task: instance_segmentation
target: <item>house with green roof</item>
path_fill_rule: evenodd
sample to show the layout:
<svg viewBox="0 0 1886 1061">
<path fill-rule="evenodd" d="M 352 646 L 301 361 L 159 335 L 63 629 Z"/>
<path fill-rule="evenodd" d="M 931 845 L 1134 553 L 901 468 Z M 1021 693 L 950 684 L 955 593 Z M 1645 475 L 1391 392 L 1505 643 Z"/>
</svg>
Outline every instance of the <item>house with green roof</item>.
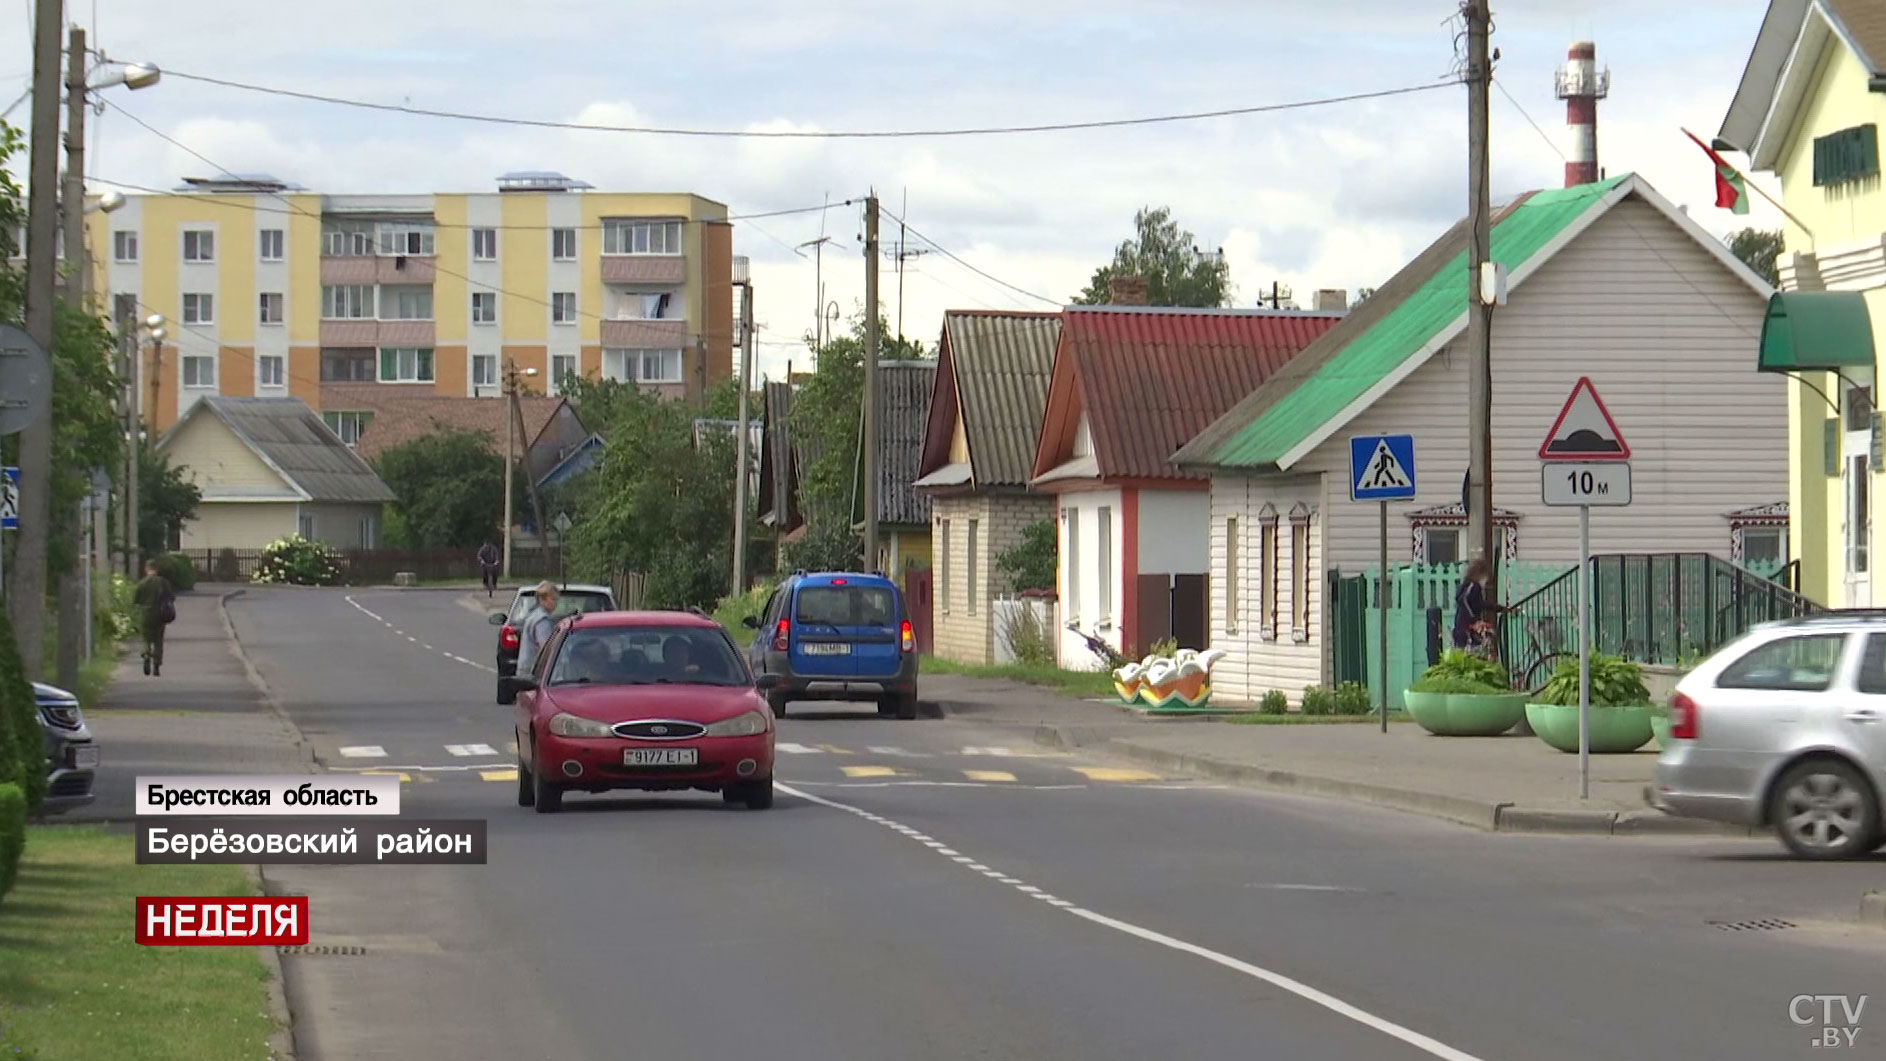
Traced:
<svg viewBox="0 0 1886 1061">
<path fill-rule="evenodd" d="M 1631 450 L 1634 500 L 1628 508 L 1600 509 L 1590 523 L 1593 553 L 1700 552 L 1748 560 L 1756 531 L 1773 536 L 1773 520 L 1744 520 L 1750 510 L 1770 515 L 1788 492 L 1788 421 L 1783 383 L 1746 370 L 1758 348 L 1769 286 L 1639 176 L 1627 174 L 1591 184 L 1524 194 L 1494 211 L 1490 256 L 1508 270 L 1508 301 L 1492 313 L 1494 519 L 1505 560 L 1574 565 L 1579 552 L 1576 510 L 1543 506 L 1538 451 L 1579 377 L 1590 377 Z M 1349 501 L 1349 437 L 1404 432 L 1415 436 L 1417 497 L 1390 505 L 1391 565 L 1453 562 L 1467 558 L 1463 486 L 1469 455 L 1468 228 L 1463 220 L 1173 456 L 1174 463 L 1211 474 L 1211 643 L 1230 652 L 1214 669 L 1214 691 L 1227 700 L 1255 700 L 1274 688 L 1292 697 L 1332 675 L 1322 593 L 1331 570 L 1358 574 L 1378 563 L 1378 506 Z"/>
</svg>

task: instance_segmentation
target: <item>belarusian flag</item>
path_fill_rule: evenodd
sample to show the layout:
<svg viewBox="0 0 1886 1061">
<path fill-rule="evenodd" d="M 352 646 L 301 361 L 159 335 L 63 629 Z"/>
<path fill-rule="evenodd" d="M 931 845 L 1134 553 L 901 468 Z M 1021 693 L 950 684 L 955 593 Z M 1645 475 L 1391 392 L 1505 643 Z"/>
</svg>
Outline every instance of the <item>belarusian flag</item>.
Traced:
<svg viewBox="0 0 1886 1061">
<path fill-rule="evenodd" d="M 1685 133 L 1707 154 L 1716 167 L 1715 181 L 1716 187 L 1716 205 L 1720 208 L 1726 208 L 1738 215 L 1748 214 L 1749 209 L 1747 192 L 1743 176 L 1714 150 L 1686 129 Z"/>
</svg>

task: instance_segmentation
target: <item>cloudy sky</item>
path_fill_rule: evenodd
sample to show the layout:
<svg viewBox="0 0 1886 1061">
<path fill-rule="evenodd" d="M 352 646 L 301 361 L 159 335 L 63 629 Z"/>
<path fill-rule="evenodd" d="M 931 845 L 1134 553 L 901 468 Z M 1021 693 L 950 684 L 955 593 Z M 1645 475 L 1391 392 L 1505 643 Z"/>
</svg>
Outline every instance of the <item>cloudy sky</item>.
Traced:
<svg viewBox="0 0 1886 1061">
<path fill-rule="evenodd" d="M 1140 0 L 951 0 L 674 3 L 464 0 L 258 5 L 251 0 L 68 0 L 67 10 L 111 56 L 195 74 L 388 103 L 540 119 L 712 129 L 913 129 L 1089 121 L 1269 104 L 1434 83 L 1455 66 L 1455 0 Z M 826 140 L 711 139 L 509 128 L 350 109 L 169 79 L 146 91 L 111 90 L 111 100 L 226 170 L 267 172 L 331 193 L 486 190 L 507 170 L 553 169 L 609 190 L 694 190 L 744 214 L 841 202 L 876 188 L 886 209 L 1004 286 L 931 251 L 905 267 L 903 331 L 932 344 L 946 308 L 1049 308 L 1078 292 L 1146 204 L 1167 204 L 1202 247 L 1223 247 L 1242 306 L 1278 282 L 1299 292 L 1378 285 L 1466 209 L 1464 87 L 1286 112 L 1118 129 L 983 137 Z M 1679 130 L 1716 131 L 1766 8 L 1757 0 L 1495 0 L 1497 70 L 1491 124 L 1494 196 L 1562 184 L 1563 110 L 1552 77 L 1572 39 L 1593 39 L 1614 81 L 1599 118 L 1599 160 L 1610 174 L 1635 169 L 1714 232 L 1776 221 L 1763 201 L 1746 220 L 1714 208 L 1710 166 Z M 857 206 L 737 224 L 735 252 L 752 258 L 764 373 L 777 376 L 814 322 L 815 266 L 791 248 L 825 234 L 824 295 L 849 314 L 862 302 L 863 274 Z M 211 167 L 109 110 L 95 121 L 93 176 L 165 188 Z M 29 0 L 16 0 L 0 25 L 0 92 L 9 100 L 30 81 Z M 898 276 L 886 269 L 883 300 L 895 323 Z"/>
</svg>

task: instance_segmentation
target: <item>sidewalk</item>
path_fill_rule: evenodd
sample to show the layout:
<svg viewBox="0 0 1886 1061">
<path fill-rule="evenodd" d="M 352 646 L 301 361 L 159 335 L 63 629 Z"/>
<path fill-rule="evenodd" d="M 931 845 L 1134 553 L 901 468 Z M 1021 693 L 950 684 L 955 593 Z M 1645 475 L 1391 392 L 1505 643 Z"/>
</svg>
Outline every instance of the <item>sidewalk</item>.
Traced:
<svg viewBox="0 0 1886 1061">
<path fill-rule="evenodd" d="M 1535 737 L 1462 738 L 1433 736 L 1411 723 L 1392 723 L 1384 734 L 1374 722 L 1347 724 L 1239 724 L 1190 718 L 1145 718 L 1115 705 L 1075 700 L 1034 686 L 939 673 L 922 678 L 924 699 L 937 702 L 945 716 L 1032 729 L 1039 743 L 1108 753 L 1152 767 L 1306 795 L 1344 799 L 1437 817 L 1487 830 L 1613 834 L 1751 834 L 1748 829 L 1668 816 L 1648 806 L 1643 797 L 1656 765 L 1655 745 L 1632 755 L 1591 755 L 1590 799 L 1578 799 L 1578 757 L 1551 749 Z"/>
<path fill-rule="evenodd" d="M 239 654 L 220 601 L 238 590 L 208 586 L 177 596 L 177 618 L 167 631 L 163 675 L 144 676 L 135 642 L 128 643 L 111 685 L 100 703 L 82 705 L 87 723 L 101 751 L 92 804 L 48 819 L 52 823 L 132 820 L 135 780 L 138 775 L 209 773 L 297 773 L 311 770 L 311 756 L 292 726 L 271 707 Z"/>
</svg>

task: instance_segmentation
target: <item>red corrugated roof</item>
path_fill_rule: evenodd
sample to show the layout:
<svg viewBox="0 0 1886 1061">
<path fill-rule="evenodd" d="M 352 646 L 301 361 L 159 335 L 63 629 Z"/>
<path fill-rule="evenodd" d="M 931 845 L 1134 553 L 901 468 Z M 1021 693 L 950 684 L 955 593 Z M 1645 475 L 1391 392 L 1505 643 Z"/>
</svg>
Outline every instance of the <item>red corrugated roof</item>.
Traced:
<svg viewBox="0 0 1886 1061">
<path fill-rule="evenodd" d="M 1198 479 L 1168 462 L 1171 455 L 1342 318 L 1338 312 L 1095 307 L 1066 308 L 1033 475 L 1040 476 L 1069 459 L 1080 412 L 1087 414 L 1100 475 L 1104 478 Z"/>
</svg>

